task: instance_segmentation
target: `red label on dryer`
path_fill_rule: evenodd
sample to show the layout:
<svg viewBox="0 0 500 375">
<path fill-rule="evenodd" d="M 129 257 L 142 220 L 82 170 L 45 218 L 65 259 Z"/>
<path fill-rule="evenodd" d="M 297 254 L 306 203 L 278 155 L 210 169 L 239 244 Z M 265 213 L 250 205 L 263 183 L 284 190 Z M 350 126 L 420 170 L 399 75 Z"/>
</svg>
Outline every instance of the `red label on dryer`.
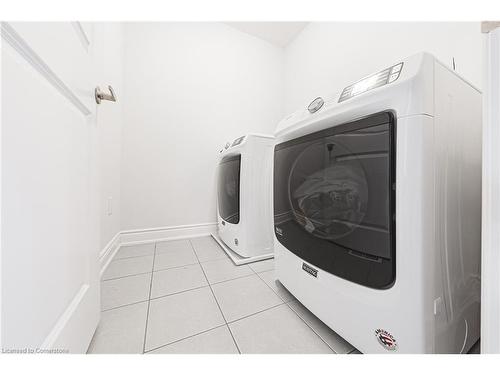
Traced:
<svg viewBox="0 0 500 375">
<path fill-rule="evenodd" d="M 391 334 L 387 331 L 383 329 L 378 329 L 376 330 L 375 331 L 375 335 L 378 341 L 386 350 L 390 350 L 391 351 L 397 350 L 397 342 L 393 335 Z"/>
</svg>

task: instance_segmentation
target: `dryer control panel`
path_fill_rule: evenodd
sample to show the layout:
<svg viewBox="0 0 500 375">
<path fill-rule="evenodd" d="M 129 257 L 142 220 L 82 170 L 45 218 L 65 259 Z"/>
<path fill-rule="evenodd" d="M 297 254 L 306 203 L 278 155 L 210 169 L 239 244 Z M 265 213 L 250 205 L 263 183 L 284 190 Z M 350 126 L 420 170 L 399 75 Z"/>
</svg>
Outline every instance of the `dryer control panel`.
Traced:
<svg viewBox="0 0 500 375">
<path fill-rule="evenodd" d="M 232 147 L 236 146 L 241 144 L 245 138 L 245 136 L 242 136 L 234 140 L 231 146 Z"/>
<path fill-rule="evenodd" d="M 393 82 L 398 79 L 402 70 L 403 64 L 402 62 L 386 69 L 361 80 L 349 86 L 345 87 L 340 96 L 338 101 L 339 103 L 375 88 L 380 87 Z"/>
</svg>

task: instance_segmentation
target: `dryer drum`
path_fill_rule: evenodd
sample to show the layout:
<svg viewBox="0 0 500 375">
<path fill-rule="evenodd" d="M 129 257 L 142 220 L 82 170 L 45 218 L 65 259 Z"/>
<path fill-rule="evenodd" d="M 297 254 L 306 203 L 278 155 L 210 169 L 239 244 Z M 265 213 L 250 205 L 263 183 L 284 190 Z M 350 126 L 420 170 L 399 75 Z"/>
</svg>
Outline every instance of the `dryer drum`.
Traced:
<svg viewBox="0 0 500 375">
<path fill-rule="evenodd" d="M 319 237 L 329 239 L 336 239 L 351 233 L 364 219 L 368 203 L 368 185 L 363 167 L 355 157 L 347 160 L 341 160 L 341 158 L 334 158 L 326 168 L 317 170 L 305 177 L 304 181 L 297 188 L 290 192 L 293 212 L 298 223 L 302 225 L 305 230 Z M 324 141 L 308 147 L 299 157 L 292 170 L 291 174 L 305 170 L 305 166 L 301 165 L 301 160 L 307 160 L 308 156 L 303 154 L 319 152 L 313 149 L 325 148 Z M 335 148 L 343 153 L 348 153 L 348 150 L 339 145 Z"/>
</svg>

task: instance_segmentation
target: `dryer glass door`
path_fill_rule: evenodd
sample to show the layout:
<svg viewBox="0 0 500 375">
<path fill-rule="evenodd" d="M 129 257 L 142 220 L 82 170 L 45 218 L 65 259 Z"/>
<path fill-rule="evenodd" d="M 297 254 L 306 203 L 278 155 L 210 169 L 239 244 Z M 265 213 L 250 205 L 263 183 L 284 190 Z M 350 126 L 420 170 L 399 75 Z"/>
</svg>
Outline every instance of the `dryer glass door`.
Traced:
<svg viewBox="0 0 500 375">
<path fill-rule="evenodd" d="M 278 240 L 288 249 L 306 261 L 321 269 L 357 283 L 375 288 L 387 288 L 393 283 L 395 275 L 395 174 L 394 119 L 389 111 L 346 124 L 339 125 L 280 144 L 275 147 L 274 184 L 274 208 L 275 232 Z"/>
<path fill-rule="evenodd" d="M 218 191 L 218 200 L 219 214 L 224 221 L 233 224 L 238 224 L 240 220 L 240 179 L 241 159 L 241 155 L 231 155 L 223 158 L 219 164 Z"/>
</svg>

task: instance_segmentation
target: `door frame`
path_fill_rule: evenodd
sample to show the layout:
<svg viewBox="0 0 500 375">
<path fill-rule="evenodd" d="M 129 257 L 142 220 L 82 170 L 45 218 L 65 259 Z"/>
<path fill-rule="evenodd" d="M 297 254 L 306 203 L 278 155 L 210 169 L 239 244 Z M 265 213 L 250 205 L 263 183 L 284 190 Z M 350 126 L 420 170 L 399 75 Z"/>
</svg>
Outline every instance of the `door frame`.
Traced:
<svg viewBox="0 0 500 375">
<path fill-rule="evenodd" d="M 484 76 L 483 99 L 483 142 L 482 197 L 482 218 L 481 303 L 481 353 L 500 353 L 500 187 L 500 170 L 498 160 L 500 160 L 500 28 L 500 22 L 482 22 L 482 30 L 484 34 L 483 57 Z"/>
</svg>

